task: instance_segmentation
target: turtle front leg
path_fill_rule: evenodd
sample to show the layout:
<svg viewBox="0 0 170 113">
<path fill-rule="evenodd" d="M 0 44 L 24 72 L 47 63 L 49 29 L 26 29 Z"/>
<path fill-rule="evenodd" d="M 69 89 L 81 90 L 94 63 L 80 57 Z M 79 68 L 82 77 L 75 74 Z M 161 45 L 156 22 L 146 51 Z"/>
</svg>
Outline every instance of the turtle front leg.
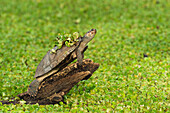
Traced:
<svg viewBox="0 0 170 113">
<path fill-rule="evenodd" d="M 83 62 L 83 56 L 80 50 L 78 48 L 76 52 L 77 56 L 78 66 L 81 66 Z"/>
</svg>

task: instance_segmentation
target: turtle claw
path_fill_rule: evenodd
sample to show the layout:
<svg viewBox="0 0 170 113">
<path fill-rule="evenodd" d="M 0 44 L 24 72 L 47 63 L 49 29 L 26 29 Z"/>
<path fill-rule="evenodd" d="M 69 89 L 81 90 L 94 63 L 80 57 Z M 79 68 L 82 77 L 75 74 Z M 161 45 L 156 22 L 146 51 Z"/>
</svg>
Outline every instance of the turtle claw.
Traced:
<svg viewBox="0 0 170 113">
<path fill-rule="evenodd" d="M 82 69 L 82 63 L 77 62 L 79 63 L 77 63 L 77 68 L 80 69 Z"/>
<path fill-rule="evenodd" d="M 38 89 L 40 83 L 36 78 L 30 85 L 28 89 L 28 91 L 27 91 L 30 96 L 35 97 L 37 95 Z"/>
</svg>

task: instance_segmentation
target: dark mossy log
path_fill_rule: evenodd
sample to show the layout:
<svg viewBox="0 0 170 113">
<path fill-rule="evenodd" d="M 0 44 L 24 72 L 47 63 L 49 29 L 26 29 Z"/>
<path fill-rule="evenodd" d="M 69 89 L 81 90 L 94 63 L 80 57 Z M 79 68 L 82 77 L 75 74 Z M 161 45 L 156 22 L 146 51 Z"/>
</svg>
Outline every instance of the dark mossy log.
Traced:
<svg viewBox="0 0 170 113">
<path fill-rule="evenodd" d="M 18 95 L 19 98 L 25 100 L 26 102 L 26 104 L 33 104 L 37 103 L 42 104 L 55 104 L 61 101 L 63 101 L 64 103 L 63 96 L 68 93 L 70 89 L 76 85 L 76 84 L 82 80 L 86 80 L 90 78 L 94 71 L 95 71 L 98 69 L 99 65 L 98 63 L 94 63 L 93 61 L 89 59 L 85 59 L 84 61 L 83 59 L 83 65 L 78 67 L 77 62 L 69 65 L 64 68 L 58 72 L 48 77 L 40 84 L 37 95 L 34 97 L 31 96 L 26 92 Z M 15 104 L 20 102 L 16 100 L 15 101 L 8 102 L 10 101 L 2 101 L 3 104 L 8 104 L 12 103 Z"/>
</svg>

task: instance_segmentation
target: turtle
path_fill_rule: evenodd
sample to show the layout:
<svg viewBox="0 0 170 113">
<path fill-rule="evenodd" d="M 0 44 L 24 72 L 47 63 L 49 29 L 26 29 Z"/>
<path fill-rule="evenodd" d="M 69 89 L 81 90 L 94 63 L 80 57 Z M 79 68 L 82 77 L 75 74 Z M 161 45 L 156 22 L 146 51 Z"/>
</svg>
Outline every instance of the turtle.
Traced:
<svg viewBox="0 0 170 113">
<path fill-rule="evenodd" d="M 35 97 L 36 97 L 40 83 L 46 78 L 59 71 L 60 69 L 61 71 L 61 65 L 65 63 L 68 58 L 72 56 L 71 55 L 72 53 L 75 58 L 75 54 L 76 55 L 78 63 L 78 66 L 81 66 L 83 61 L 83 56 L 82 52 L 84 49 L 85 46 L 86 48 L 87 43 L 91 41 L 95 35 L 97 31 L 95 30 L 97 29 L 91 29 L 82 37 L 80 37 L 78 42 L 77 42 L 73 45 L 70 47 L 65 46 L 67 45 L 61 45 L 63 46 L 59 49 L 56 45 L 52 50 L 49 50 L 45 56 L 43 58 L 37 67 L 34 77 L 36 79 L 32 81 L 32 82 L 29 86 L 27 92 L 30 96 Z M 55 49 L 55 53 L 54 51 Z M 65 64 L 64 66 L 66 66 Z"/>
</svg>

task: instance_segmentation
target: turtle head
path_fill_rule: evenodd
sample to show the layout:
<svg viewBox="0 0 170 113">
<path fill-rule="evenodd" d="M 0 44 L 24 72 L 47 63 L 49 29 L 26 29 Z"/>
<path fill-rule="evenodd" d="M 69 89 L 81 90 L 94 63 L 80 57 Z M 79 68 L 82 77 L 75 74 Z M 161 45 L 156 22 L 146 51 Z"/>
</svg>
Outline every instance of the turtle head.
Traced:
<svg viewBox="0 0 170 113">
<path fill-rule="evenodd" d="M 92 40 L 95 35 L 97 32 L 97 30 L 96 29 L 92 29 L 86 33 L 83 37 L 83 42 L 86 42 L 86 44 L 91 40 Z"/>
</svg>

